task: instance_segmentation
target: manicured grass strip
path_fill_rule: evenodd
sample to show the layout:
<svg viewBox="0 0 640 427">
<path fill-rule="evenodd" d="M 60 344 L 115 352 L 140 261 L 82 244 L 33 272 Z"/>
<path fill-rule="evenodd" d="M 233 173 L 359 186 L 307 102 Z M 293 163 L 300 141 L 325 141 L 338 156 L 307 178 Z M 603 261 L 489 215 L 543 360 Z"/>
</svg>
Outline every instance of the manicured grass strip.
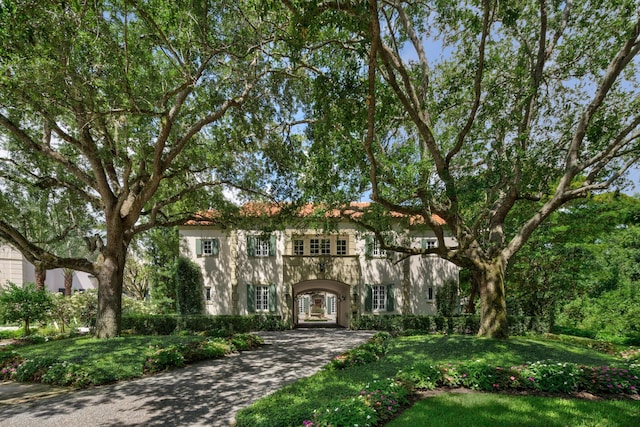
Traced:
<svg viewBox="0 0 640 427">
<path fill-rule="evenodd" d="M 532 396 L 517 396 L 483 393 L 464 393 L 448 392 L 421 400 L 394 420 L 386 424 L 385 427 L 419 426 L 423 427 L 436 426 L 479 427 L 483 426 L 498 427 L 543 427 L 562 427 L 566 426 L 579 427 L 635 427 L 640 425 L 640 402 L 625 400 L 608 400 L 592 401 Z"/>
</svg>

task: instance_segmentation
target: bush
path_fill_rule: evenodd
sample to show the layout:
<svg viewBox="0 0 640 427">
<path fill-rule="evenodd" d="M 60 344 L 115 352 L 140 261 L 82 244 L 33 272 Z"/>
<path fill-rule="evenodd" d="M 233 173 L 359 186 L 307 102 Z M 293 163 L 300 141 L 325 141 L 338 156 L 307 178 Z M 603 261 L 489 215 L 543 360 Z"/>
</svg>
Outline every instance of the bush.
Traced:
<svg viewBox="0 0 640 427">
<path fill-rule="evenodd" d="M 405 370 L 402 370 L 397 373 L 395 378 L 406 387 L 410 389 L 415 389 L 432 390 L 443 384 L 444 377 L 442 371 L 437 367 L 427 363 L 420 363 L 412 366 Z"/>
<path fill-rule="evenodd" d="M 386 333 L 378 333 L 373 336 L 365 343 L 357 347 L 347 351 L 333 358 L 326 368 L 334 370 L 343 369 L 353 366 L 361 365 L 373 362 L 381 358 L 386 353 L 387 345 L 387 341 L 392 337 Z"/>
<path fill-rule="evenodd" d="M 260 337 L 256 335 L 252 334 L 237 334 L 230 338 L 230 341 L 233 347 L 238 351 L 244 351 L 253 349 L 257 348 L 261 345 L 264 344 L 264 340 Z"/>
<path fill-rule="evenodd" d="M 179 315 L 198 315 L 204 312 L 204 292 L 202 272 L 199 266 L 187 258 L 181 257 L 178 259 L 175 273 L 176 293 L 177 310 Z"/>
<path fill-rule="evenodd" d="M 145 354 L 145 361 L 143 369 L 143 373 L 151 373 L 149 374 L 160 372 L 171 368 L 184 366 L 184 359 L 183 352 L 184 348 L 181 346 L 173 345 L 165 348 L 155 347 L 150 347 Z"/>
<path fill-rule="evenodd" d="M 203 332 L 206 336 L 219 337 L 230 337 L 235 334 L 261 330 L 282 330 L 286 328 L 279 315 L 253 315 L 249 316 L 229 315 L 212 316 L 208 315 L 181 316 L 173 315 L 128 315 L 122 317 L 122 329 L 141 335 L 169 335 L 174 333 L 178 330 L 185 330 L 191 332 Z"/>
<path fill-rule="evenodd" d="M 22 322 L 24 326 L 24 336 L 29 335 L 31 323 L 40 320 L 46 320 L 53 305 L 52 295 L 45 290 L 37 289 L 35 283 L 25 283 L 22 287 L 10 282 L 7 287 L 0 289 L 0 319 L 6 322 Z"/>
<path fill-rule="evenodd" d="M 91 384 L 91 380 L 88 372 L 84 370 L 81 366 L 70 362 L 63 361 L 52 364 L 42 376 L 41 380 L 44 383 L 55 385 L 68 386 L 79 388 L 85 387 Z"/>
<path fill-rule="evenodd" d="M 25 382 L 40 382 L 43 376 L 50 366 L 57 362 L 56 358 L 48 357 L 34 357 L 36 358 L 24 360 L 17 368 L 13 377 L 16 381 Z"/>
<path fill-rule="evenodd" d="M 557 335 L 548 333 L 543 336 L 548 339 L 562 342 L 569 343 L 593 350 L 609 354 L 615 354 L 616 350 L 615 346 L 612 343 L 593 339 L 567 335 Z"/>
</svg>

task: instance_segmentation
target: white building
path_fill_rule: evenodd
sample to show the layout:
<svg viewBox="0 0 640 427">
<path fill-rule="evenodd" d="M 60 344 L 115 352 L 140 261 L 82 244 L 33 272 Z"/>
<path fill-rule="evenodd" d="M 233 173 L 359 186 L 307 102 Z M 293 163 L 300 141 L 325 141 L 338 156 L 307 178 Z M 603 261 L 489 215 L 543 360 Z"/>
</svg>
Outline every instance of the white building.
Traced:
<svg viewBox="0 0 640 427">
<path fill-rule="evenodd" d="M 7 244 L 0 243 L 0 287 L 5 286 L 9 281 L 18 285 L 31 282 L 35 282 L 35 267 L 23 257 L 21 253 L 12 246 Z M 54 293 L 59 292 L 64 293 L 64 274 L 63 269 L 59 269 L 47 270 L 45 283 L 46 289 Z M 75 271 L 73 273 L 72 292 L 96 288 L 95 280 L 88 273 Z"/>
<path fill-rule="evenodd" d="M 224 230 L 213 224 L 191 224 L 180 227 L 182 255 L 190 258 L 200 266 L 204 277 L 206 309 L 209 314 L 247 314 L 260 312 L 280 315 L 295 326 L 307 322 L 328 322 L 347 327 L 355 314 L 403 314 L 436 315 L 435 297 L 437 288 L 447 281 L 458 282 L 459 268 L 435 255 L 420 255 L 408 257 L 383 252 L 372 235 L 364 233 L 351 222 L 345 219 L 336 222 L 330 232 L 297 226 L 269 233 L 253 230 Z M 407 229 L 397 230 L 394 235 L 417 248 L 428 248 L 438 244 L 434 233 L 422 226 L 420 231 Z M 453 239 L 447 237 L 445 242 L 449 247 L 454 245 Z"/>
</svg>

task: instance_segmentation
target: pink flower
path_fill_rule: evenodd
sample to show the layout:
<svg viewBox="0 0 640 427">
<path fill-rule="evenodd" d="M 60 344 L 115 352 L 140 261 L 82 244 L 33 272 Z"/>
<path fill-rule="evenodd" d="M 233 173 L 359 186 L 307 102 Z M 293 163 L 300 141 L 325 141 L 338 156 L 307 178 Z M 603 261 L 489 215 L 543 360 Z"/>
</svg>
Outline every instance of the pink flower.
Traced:
<svg viewBox="0 0 640 427">
<path fill-rule="evenodd" d="M 510 378 L 511 381 L 514 381 L 515 379 L 514 375 L 513 377 L 512 375 Z"/>
</svg>

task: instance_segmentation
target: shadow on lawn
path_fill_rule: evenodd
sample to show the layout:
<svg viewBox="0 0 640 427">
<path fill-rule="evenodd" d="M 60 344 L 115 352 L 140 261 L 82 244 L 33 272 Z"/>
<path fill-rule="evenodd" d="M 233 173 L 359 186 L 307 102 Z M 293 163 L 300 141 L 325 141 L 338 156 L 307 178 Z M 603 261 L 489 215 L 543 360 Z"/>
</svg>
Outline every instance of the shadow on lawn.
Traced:
<svg viewBox="0 0 640 427">
<path fill-rule="evenodd" d="M 49 425 L 98 425 L 102 426 L 145 425 L 202 425 L 225 426 L 229 424 L 238 410 L 288 383 L 313 374 L 333 357 L 345 350 L 366 341 L 373 333 L 364 331 L 326 330 L 315 329 L 263 333 L 267 344 L 260 349 L 216 360 L 203 362 L 159 375 L 113 385 L 94 388 L 31 403 L 29 409 L 22 405 L 0 408 L 0 417 L 11 425 L 20 425 L 22 415 L 28 412 L 28 417 L 41 427 Z"/>
</svg>

